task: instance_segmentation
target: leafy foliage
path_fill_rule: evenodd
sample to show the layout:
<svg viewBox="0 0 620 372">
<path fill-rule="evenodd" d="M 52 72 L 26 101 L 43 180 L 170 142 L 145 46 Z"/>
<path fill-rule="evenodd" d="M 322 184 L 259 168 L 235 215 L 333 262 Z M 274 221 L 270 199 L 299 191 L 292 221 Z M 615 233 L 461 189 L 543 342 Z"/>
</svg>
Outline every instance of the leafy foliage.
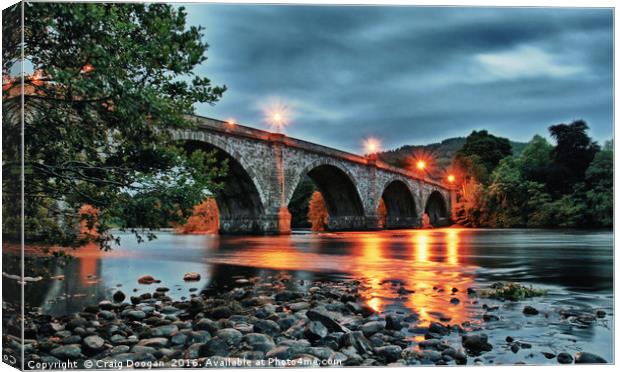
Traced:
<svg viewBox="0 0 620 372">
<path fill-rule="evenodd" d="M 611 142 L 602 150 L 586 135 L 587 126 L 584 122 L 578 121 L 569 125 L 562 124 L 550 127 L 550 133 L 559 140 L 555 148 L 543 138 L 537 135 L 525 146 L 519 157 L 505 156 L 488 177 L 482 177 L 486 168 L 475 167 L 482 158 L 482 154 L 473 153 L 464 158 L 457 154 L 454 162 L 465 168 L 471 177 L 462 184 L 456 209 L 457 223 L 468 226 L 511 227 L 609 227 L 613 225 L 613 155 Z M 577 159 L 574 167 L 570 166 L 569 158 Z M 463 163 L 465 158 L 471 163 Z"/>
<path fill-rule="evenodd" d="M 98 210 L 98 241 L 105 247 L 112 238 L 108 231 L 113 221 L 120 222 L 123 228 L 157 228 L 183 221 L 206 195 L 206 189 L 214 191 L 223 185 L 217 180 L 226 173 L 226 165 L 216 164 L 214 154 L 197 151 L 190 154 L 173 141 L 173 130 L 192 127 L 186 115 L 193 113 L 193 105 L 200 102 L 213 104 L 219 100 L 226 87 L 212 86 L 208 78 L 193 74 L 194 67 L 206 61 L 207 44 L 202 41 L 202 28 L 186 26 L 185 9 L 163 4 L 75 3 L 25 3 L 25 56 L 35 71 L 24 80 L 26 195 L 25 210 L 28 240 L 54 244 L 83 244 L 75 227 L 79 220 L 78 208 L 86 202 Z M 3 85 L 3 102 L 5 145 L 8 150 L 3 158 L 5 175 L 20 171 L 18 162 L 20 122 L 16 114 L 22 98 L 18 93 L 21 79 L 8 79 L 9 83 Z M 4 215 L 17 215 L 19 205 L 15 187 L 7 187 L 3 195 Z M 16 49 L 3 60 L 3 75 L 8 76 L 12 65 L 21 57 Z M 10 222 L 2 227 L 5 233 L 15 235 L 16 224 Z"/>
<path fill-rule="evenodd" d="M 308 213 L 307 216 L 310 223 L 313 231 L 322 231 L 326 228 L 328 221 L 328 212 L 326 204 L 324 199 L 322 195 L 319 191 L 314 191 L 310 200 Z"/>
<path fill-rule="evenodd" d="M 300 182 L 293 194 L 289 203 L 288 208 L 291 215 L 291 228 L 304 228 L 311 227 L 308 217 L 309 205 L 312 195 L 317 189 L 315 185 L 309 177 L 305 177 Z"/>
<path fill-rule="evenodd" d="M 213 197 L 209 197 L 193 208 L 192 214 L 184 225 L 178 227 L 177 231 L 187 234 L 190 233 L 217 233 L 219 226 L 219 212 L 216 201 Z"/>
<path fill-rule="evenodd" d="M 491 287 L 491 289 L 485 290 L 480 292 L 480 296 L 504 300 L 517 301 L 533 297 L 545 296 L 548 291 L 543 289 L 535 288 L 532 286 L 525 286 L 521 284 L 513 282 L 495 282 Z"/>
</svg>

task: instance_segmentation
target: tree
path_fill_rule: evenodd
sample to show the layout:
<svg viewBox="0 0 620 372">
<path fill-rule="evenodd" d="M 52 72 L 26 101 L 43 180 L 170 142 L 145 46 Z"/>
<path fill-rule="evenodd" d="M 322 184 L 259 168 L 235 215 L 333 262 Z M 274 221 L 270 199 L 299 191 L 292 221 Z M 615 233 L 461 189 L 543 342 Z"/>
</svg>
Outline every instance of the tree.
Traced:
<svg viewBox="0 0 620 372">
<path fill-rule="evenodd" d="M 613 149 L 612 142 L 610 141 L 605 144 L 603 149 L 596 154 L 592 162 L 585 172 L 586 197 L 587 201 L 591 224 L 595 226 L 609 227 L 613 226 Z"/>
<path fill-rule="evenodd" d="M 491 177 L 491 183 L 488 188 L 489 190 L 489 207 L 492 211 L 492 216 L 489 222 L 492 226 L 503 227 L 513 227 L 525 225 L 526 216 L 523 212 L 523 207 L 528 198 L 526 187 L 520 171 L 521 167 L 520 161 L 511 156 L 501 160 Z"/>
<path fill-rule="evenodd" d="M 328 213 L 326 204 L 322 195 L 318 190 L 313 193 L 309 203 L 308 214 L 307 216 L 310 223 L 313 231 L 323 231 L 327 225 L 328 221 Z"/>
<path fill-rule="evenodd" d="M 217 181 L 226 172 L 226 166 L 217 163 L 212 153 L 197 151 L 190 154 L 173 141 L 171 130 L 192 127 L 186 115 L 193 113 L 194 103 L 217 103 L 226 87 L 212 86 L 208 78 L 195 76 L 194 67 L 205 62 L 208 45 L 202 39 L 202 27 L 186 27 L 185 9 L 163 4 L 65 3 L 32 3 L 25 3 L 24 54 L 34 70 L 24 79 L 25 135 L 24 158 L 26 178 L 25 224 L 33 227 L 25 239 L 54 244 L 83 244 L 74 227 L 79 219 L 78 208 L 88 203 L 98 210 L 99 242 L 105 247 L 113 237 L 106 233 L 112 220 L 122 221 L 122 228 L 133 228 L 138 221 L 141 227 L 155 228 L 183 222 L 191 213 L 193 206 L 205 198 L 207 189 L 214 191 L 223 185 Z M 5 148 L 4 174 L 19 174 L 20 94 L 21 79 L 11 76 L 11 67 L 19 60 L 21 52 L 16 46 L 10 53 L 3 49 L 3 124 Z M 15 185 L 7 182 L 3 198 L 4 215 L 15 215 L 20 209 Z M 18 236 L 15 222 L 3 225 L 6 236 Z M 7 45 L 19 45 L 12 42 L 13 32 L 6 36 Z"/>
<path fill-rule="evenodd" d="M 548 141 L 539 135 L 535 135 L 529 143 L 528 143 L 520 154 L 522 171 L 524 179 L 531 181 L 542 183 L 546 183 L 552 168 L 552 158 L 553 146 L 547 142 Z"/>
<path fill-rule="evenodd" d="M 550 182 L 553 190 L 560 194 L 567 194 L 575 184 L 584 180 L 586 170 L 594 158 L 595 154 L 599 151 L 599 147 L 586 133 L 588 127 L 585 121 L 581 120 L 577 120 L 569 124 L 560 124 L 549 127 L 549 131 L 551 135 L 556 141 L 556 145 L 552 152 L 554 167 L 553 178 Z"/>
<path fill-rule="evenodd" d="M 379 221 L 378 223 L 380 228 L 386 227 L 385 226 L 388 213 L 387 208 L 383 199 L 384 198 L 380 198 L 379 203 L 377 210 L 377 213 Z"/>
<path fill-rule="evenodd" d="M 483 166 L 487 175 L 491 173 L 503 158 L 512 154 L 511 144 L 509 140 L 505 138 L 495 136 L 490 134 L 485 130 L 474 131 L 467 137 L 464 145 L 456 154 L 456 159 L 466 158 L 472 156 L 477 156 L 476 160 Z M 487 179 L 478 179 L 478 181 L 485 182 Z M 458 166 L 462 164 L 455 164 Z"/>
<path fill-rule="evenodd" d="M 308 177 L 304 177 L 300 182 L 293 194 L 289 203 L 288 208 L 291 215 L 291 227 L 310 227 L 311 225 L 307 219 L 309 203 L 313 193 L 316 191 L 316 187 L 312 180 Z"/>
<path fill-rule="evenodd" d="M 177 230 L 182 233 L 188 234 L 189 233 L 217 233 L 219 228 L 219 212 L 216 201 L 213 197 L 208 197 L 202 202 L 194 207 L 192 214 L 184 225 L 180 226 Z"/>
</svg>

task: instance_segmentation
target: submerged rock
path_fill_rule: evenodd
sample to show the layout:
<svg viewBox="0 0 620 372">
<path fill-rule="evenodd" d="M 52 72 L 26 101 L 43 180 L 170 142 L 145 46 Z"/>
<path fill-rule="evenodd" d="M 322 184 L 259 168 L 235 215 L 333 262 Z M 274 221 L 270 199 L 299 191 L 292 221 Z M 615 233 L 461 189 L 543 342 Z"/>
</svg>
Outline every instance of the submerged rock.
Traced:
<svg viewBox="0 0 620 372">
<path fill-rule="evenodd" d="M 569 364 L 573 362 L 573 357 L 569 354 L 565 352 L 562 352 L 557 355 L 557 361 L 562 364 Z"/>
<path fill-rule="evenodd" d="M 185 274 L 183 278 L 184 281 L 198 281 L 201 279 L 201 275 L 199 273 L 195 272 L 189 272 Z"/>
<path fill-rule="evenodd" d="M 531 306 L 527 305 L 526 305 L 523 310 L 523 313 L 527 315 L 535 315 L 539 314 L 539 311 L 535 308 Z"/>
<path fill-rule="evenodd" d="M 462 343 L 463 347 L 467 350 L 467 352 L 473 355 L 478 355 L 483 352 L 492 351 L 493 347 L 488 341 L 488 336 L 482 332 L 481 334 L 471 335 L 466 335 L 462 336 Z"/>
<path fill-rule="evenodd" d="M 608 363 L 605 359 L 598 355 L 592 353 L 586 352 L 577 352 L 575 355 L 575 363 L 594 364 L 606 364 Z"/>
</svg>

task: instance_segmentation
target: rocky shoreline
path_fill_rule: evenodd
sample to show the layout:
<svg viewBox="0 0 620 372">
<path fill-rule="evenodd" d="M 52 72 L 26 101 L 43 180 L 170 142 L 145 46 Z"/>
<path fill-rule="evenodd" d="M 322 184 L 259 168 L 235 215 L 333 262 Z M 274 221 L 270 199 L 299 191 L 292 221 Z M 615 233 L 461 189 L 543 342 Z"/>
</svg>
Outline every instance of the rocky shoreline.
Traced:
<svg viewBox="0 0 620 372">
<path fill-rule="evenodd" d="M 238 278 L 235 288 L 224 291 L 208 289 L 192 292 L 189 299 L 176 301 L 168 297 L 169 288 L 161 287 L 139 296 L 129 296 L 121 291 L 114 293 L 111 299 L 85 308 L 79 313 L 56 318 L 33 311 L 27 312 L 24 352 L 28 369 L 63 365 L 70 368 L 164 367 L 173 368 L 183 367 L 286 366 L 400 366 L 424 364 L 445 365 L 493 364 L 493 359 L 482 357 L 500 347 L 508 348 L 514 353 L 531 349 L 532 345 L 509 336 L 500 345 L 491 343 L 484 325 L 499 320 L 498 307 L 479 302 L 480 288 L 454 288 L 441 294 L 449 297 L 452 305 L 458 305 L 457 293 L 482 310 L 480 323 L 464 322 L 452 325 L 449 320 L 422 325 L 416 314 L 390 310 L 379 313 L 369 306 L 363 297 L 364 282 L 356 280 L 303 282 L 281 274 L 273 277 Z M 19 319 L 7 317 L 12 313 L 8 304 L 4 303 L 5 353 L 17 355 L 21 353 Z M 585 351 L 575 353 L 539 351 L 550 364 L 563 363 L 608 363 L 601 356 Z M 599 310 L 592 313 L 566 311 L 558 315 L 568 321 L 588 324 L 606 317 L 605 311 Z M 542 316 L 534 306 L 522 306 L 523 316 Z M 393 283 L 394 292 L 406 296 L 408 289 L 401 283 Z M 152 278 L 151 285 L 155 287 L 157 282 Z"/>
</svg>

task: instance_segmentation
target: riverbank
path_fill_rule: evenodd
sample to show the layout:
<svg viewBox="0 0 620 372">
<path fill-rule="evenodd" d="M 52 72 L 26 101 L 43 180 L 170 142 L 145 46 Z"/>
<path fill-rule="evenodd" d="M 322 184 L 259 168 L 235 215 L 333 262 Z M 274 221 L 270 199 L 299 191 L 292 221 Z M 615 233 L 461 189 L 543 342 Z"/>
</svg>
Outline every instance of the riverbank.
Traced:
<svg viewBox="0 0 620 372">
<path fill-rule="evenodd" d="M 303 281 L 284 274 L 264 277 L 236 277 L 233 288 L 225 290 L 208 287 L 202 291 L 191 287 L 188 299 L 174 300 L 169 296 L 170 289 L 151 284 L 153 291 L 134 296 L 119 290 L 108 300 L 86 307 L 78 313 L 55 317 L 32 311 L 27 311 L 25 356 L 31 368 L 71 361 L 79 368 L 90 367 L 130 366 L 181 367 L 253 365 L 258 366 L 301 365 L 386 366 L 429 364 L 441 365 L 502 364 L 502 354 L 509 353 L 518 356 L 517 364 L 602 363 L 608 362 L 588 349 L 578 352 L 560 352 L 563 343 L 574 343 L 570 338 L 559 338 L 554 346 L 543 345 L 518 337 L 519 322 L 535 322 L 549 325 L 562 322 L 569 326 L 591 328 L 610 319 L 604 310 L 594 308 L 588 311 L 565 308 L 537 308 L 534 301 L 510 301 L 500 295 L 498 299 L 483 297 L 497 292 L 497 285 L 485 288 L 434 287 L 426 296 L 441 297 L 456 309 L 465 303 L 479 310 L 473 319 L 458 322 L 447 316 L 432 322 L 423 322 L 419 314 L 405 310 L 374 309 L 365 294 L 368 284 L 362 277 L 358 280 Z M 4 318 L 9 335 L 4 338 L 5 351 L 17 355 L 19 330 L 17 320 Z M 384 282 L 396 295 L 405 298 L 416 292 L 401 281 Z M 506 328 L 516 332 L 506 336 Z M 544 326 L 539 326 L 541 334 L 547 331 Z M 509 321 L 511 326 L 496 326 Z M 5 308 L 5 315 L 12 312 Z"/>
</svg>

